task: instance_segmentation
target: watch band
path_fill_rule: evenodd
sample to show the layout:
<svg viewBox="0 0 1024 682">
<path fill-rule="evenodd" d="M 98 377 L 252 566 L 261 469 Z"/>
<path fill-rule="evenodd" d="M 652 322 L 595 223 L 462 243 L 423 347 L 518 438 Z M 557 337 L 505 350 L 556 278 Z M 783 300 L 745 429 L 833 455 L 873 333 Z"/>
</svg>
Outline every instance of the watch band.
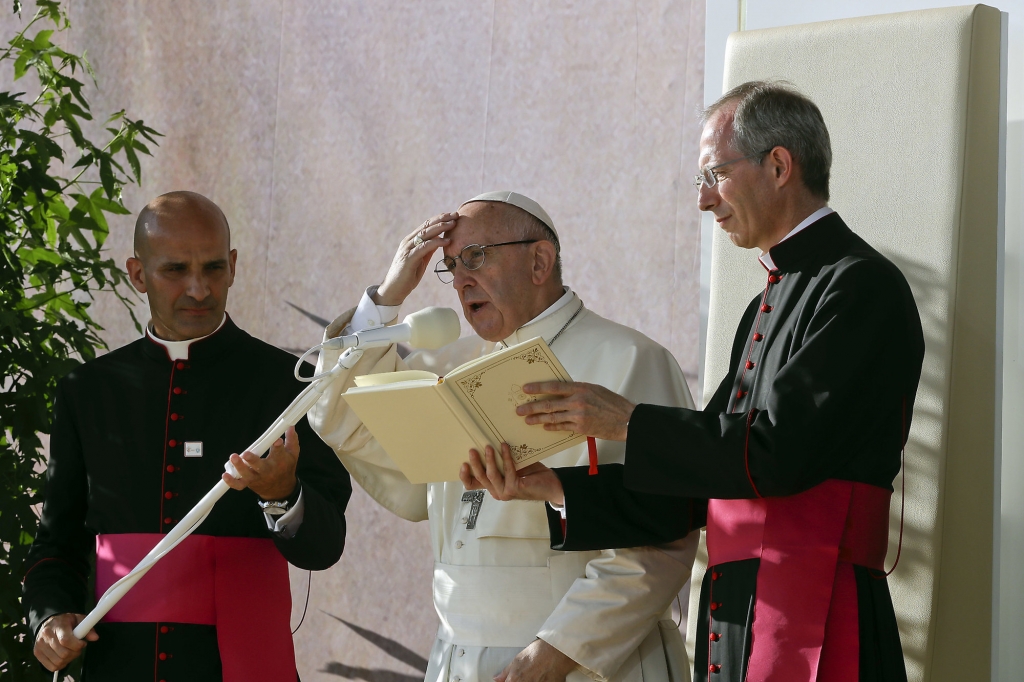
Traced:
<svg viewBox="0 0 1024 682">
<path fill-rule="evenodd" d="M 298 501 L 301 491 L 301 482 L 297 482 L 296 486 L 290 495 L 283 500 L 267 500 L 259 499 L 258 504 L 265 513 L 272 516 L 279 516 L 288 512 Z"/>
</svg>

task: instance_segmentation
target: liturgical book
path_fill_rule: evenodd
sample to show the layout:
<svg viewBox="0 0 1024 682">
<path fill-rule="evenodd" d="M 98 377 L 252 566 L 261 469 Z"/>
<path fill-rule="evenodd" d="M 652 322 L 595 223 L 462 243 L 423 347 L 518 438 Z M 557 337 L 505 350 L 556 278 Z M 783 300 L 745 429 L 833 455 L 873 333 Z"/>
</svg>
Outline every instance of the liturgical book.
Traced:
<svg viewBox="0 0 1024 682">
<path fill-rule="evenodd" d="M 491 445 L 499 454 L 501 442 L 508 442 L 517 470 L 584 441 L 585 437 L 574 432 L 545 430 L 542 425 L 529 425 L 515 411 L 519 405 L 545 397 L 522 393 L 523 384 L 542 381 L 571 381 L 570 377 L 542 338 L 535 338 L 461 365 L 442 377 L 426 371 L 411 370 L 356 377 L 354 386 L 342 394 L 346 401 L 411 483 L 426 483 L 458 480 L 459 465 L 468 460 L 468 451 L 475 447 L 482 455 L 486 445 Z"/>
</svg>

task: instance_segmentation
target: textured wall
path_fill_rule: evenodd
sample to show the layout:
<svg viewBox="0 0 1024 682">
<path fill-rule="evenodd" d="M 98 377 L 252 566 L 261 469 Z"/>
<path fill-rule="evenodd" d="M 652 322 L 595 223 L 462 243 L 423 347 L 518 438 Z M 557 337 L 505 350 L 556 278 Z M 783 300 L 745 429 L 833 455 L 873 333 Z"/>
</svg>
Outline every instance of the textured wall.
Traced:
<svg viewBox="0 0 1024 682">
<path fill-rule="evenodd" d="M 127 206 L 137 212 L 151 196 L 175 189 L 197 190 L 221 204 L 232 225 L 239 270 L 228 308 L 240 326 L 278 346 L 303 349 L 319 341 L 320 327 L 288 303 L 321 318 L 331 318 L 354 303 L 361 289 L 382 279 L 399 238 L 427 218 L 487 189 L 518 189 L 546 206 L 562 235 L 566 281 L 599 313 L 636 327 L 672 350 L 697 391 L 699 231 L 690 178 L 697 160 L 696 107 L 702 103 L 704 4 L 698 0 L 572 1 L 519 2 L 244 0 L 98 3 L 73 0 L 71 48 L 87 51 L 100 76 L 100 92 L 91 98 L 98 114 L 123 107 L 167 135 L 144 168 L 144 187 L 127 192 Z M 403 682 L 418 679 L 437 623 L 430 600 L 431 557 L 426 527 L 397 520 L 357 491 L 349 510 L 350 538 L 345 556 L 335 569 L 313 575 L 309 611 L 296 639 L 303 680 L 342 678 Z M 105 298 L 95 308 L 113 347 L 136 337 L 123 309 Z M 405 313 L 429 304 L 456 305 L 455 295 L 429 276 L 408 302 Z M 129 256 L 131 220 L 120 220 L 108 244 L 119 261 Z M 294 572 L 295 623 L 305 596 L 306 574 Z"/>
</svg>

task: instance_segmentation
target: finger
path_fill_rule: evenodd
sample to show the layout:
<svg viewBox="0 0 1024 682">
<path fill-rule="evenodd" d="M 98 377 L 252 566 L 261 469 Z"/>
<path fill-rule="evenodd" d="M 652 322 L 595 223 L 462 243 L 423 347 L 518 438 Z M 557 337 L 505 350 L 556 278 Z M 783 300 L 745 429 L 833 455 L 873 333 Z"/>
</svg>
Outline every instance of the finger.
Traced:
<svg viewBox="0 0 1024 682">
<path fill-rule="evenodd" d="M 573 414 L 562 406 L 556 405 L 552 405 L 550 409 L 539 411 L 526 415 L 524 421 L 529 425 L 568 422 L 573 421 Z"/>
<path fill-rule="evenodd" d="M 509 665 L 505 667 L 502 671 L 493 677 L 495 682 L 506 682 L 509 675 L 511 666 L 511 662 Z"/>
<path fill-rule="evenodd" d="M 294 426 L 289 426 L 285 434 L 284 448 L 293 458 L 298 458 L 300 452 L 299 441 L 296 430 Z"/>
<path fill-rule="evenodd" d="M 521 416 L 527 416 L 539 414 L 559 412 L 565 412 L 569 406 L 567 399 L 547 399 L 528 402 L 518 406 L 516 409 L 517 414 Z"/>
<path fill-rule="evenodd" d="M 455 214 L 446 213 L 434 217 L 426 221 L 405 237 L 405 242 L 413 242 L 417 236 L 425 240 L 429 239 L 438 235 L 444 231 L 454 226 L 454 223 L 458 216 Z"/>
<path fill-rule="evenodd" d="M 249 461 L 236 454 L 231 454 L 229 460 L 234 467 L 239 476 L 237 480 L 241 481 L 247 485 L 255 480 L 258 476 L 258 472 L 254 470 Z"/>
<path fill-rule="evenodd" d="M 51 672 L 60 669 L 62 660 L 47 642 L 42 640 L 37 642 L 33 652 L 38 660 Z"/>
<path fill-rule="evenodd" d="M 254 453 L 246 450 L 240 457 L 248 468 L 256 475 L 260 475 L 267 466 L 266 458 L 262 458 Z M 270 450 L 279 454 L 284 446 L 284 441 L 280 438 L 273 443 Z"/>
<path fill-rule="evenodd" d="M 523 392 L 529 394 L 547 394 L 567 396 L 573 394 L 579 390 L 579 385 L 572 382 L 544 381 L 546 382 L 534 382 L 523 385 L 522 388 Z"/>
<path fill-rule="evenodd" d="M 57 631 L 57 638 L 59 643 L 68 653 L 77 654 L 86 646 L 86 642 L 76 637 L 71 629 L 64 629 L 62 628 Z"/>
<path fill-rule="evenodd" d="M 468 462 L 464 462 L 460 467 L 459 474 L 459 478 L 466 490 L 476 490 L 482 487 L 472 474 L 472 471 Z"/>
<path fill-rule="evenodd" d="M 506 497 L 511 498 L 516 495 L 519 482 L 516 470 L 515 464 L 512 458 L 510 446 L 506 443 L 502 443 L 501 449 L 505 475 L 506 473 L 504 490 Z"/>
<path fill-rule="evenodd" d="M 469 452 L 470 458 L 468 464 L 473 478 L 479 483 L 480 487 L 485 488 L 491 495 L 497 499 L 496 492 L 487 480 L 483 465 L 478 451 L 472 448 Z"/>
<path fill-rule="evenodd" d="M 425 240 L 421 243 L 412 247 L 408 252 L 408 256 L 411 260 L 415 260 L 419 258 L 424 258 L 430 255 L 438 248 L 442 248 L 451 242 L 451 238 L 441 237 L 434 238 Z"/>
<path fill-rule="evenodd" d="M 247 484 L 241 480 L 235 478 L 226 472 L 221 475 L 223 481 L 231 488 L 237 490 L 243 490 L 247 488 Z"/>
<path fill-rule="evenodd" d="M 497 465 L 494 448 L 488 445 L 485 450 L 484 456 L 485 458 L 485 473 L 490 483 L 495 489 L 503 492 L 505 485 L 505 479 L 499 470 Z"/>
<path fill-rule="evenodd" d="M 576 424 L 572 422 L 559 422 L 557 423 L 552 423 L 544 424 L 544 430 L 549 431 L 559 431 L 582 432 Z"/>
</svg>

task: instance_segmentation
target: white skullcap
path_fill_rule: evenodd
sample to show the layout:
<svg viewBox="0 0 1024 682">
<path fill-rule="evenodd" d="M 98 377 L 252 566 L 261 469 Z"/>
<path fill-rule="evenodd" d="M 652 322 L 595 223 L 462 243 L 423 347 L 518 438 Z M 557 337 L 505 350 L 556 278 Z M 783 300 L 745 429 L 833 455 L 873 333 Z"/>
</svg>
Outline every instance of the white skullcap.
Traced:
<svg viewBox="0 0 1024 682">
<path fill-rule="evenodd" d="M 494 202 L 511 204 L 525 211 L 539 220 L 550 229 L 557 239 L 559 238 L 552 220 L 545 210 L 535 201 L 521 194 L 510 191 L 494 191 L 481 194 L 463 203 L 464 205 L 475 202 Z"/>
</svg>

